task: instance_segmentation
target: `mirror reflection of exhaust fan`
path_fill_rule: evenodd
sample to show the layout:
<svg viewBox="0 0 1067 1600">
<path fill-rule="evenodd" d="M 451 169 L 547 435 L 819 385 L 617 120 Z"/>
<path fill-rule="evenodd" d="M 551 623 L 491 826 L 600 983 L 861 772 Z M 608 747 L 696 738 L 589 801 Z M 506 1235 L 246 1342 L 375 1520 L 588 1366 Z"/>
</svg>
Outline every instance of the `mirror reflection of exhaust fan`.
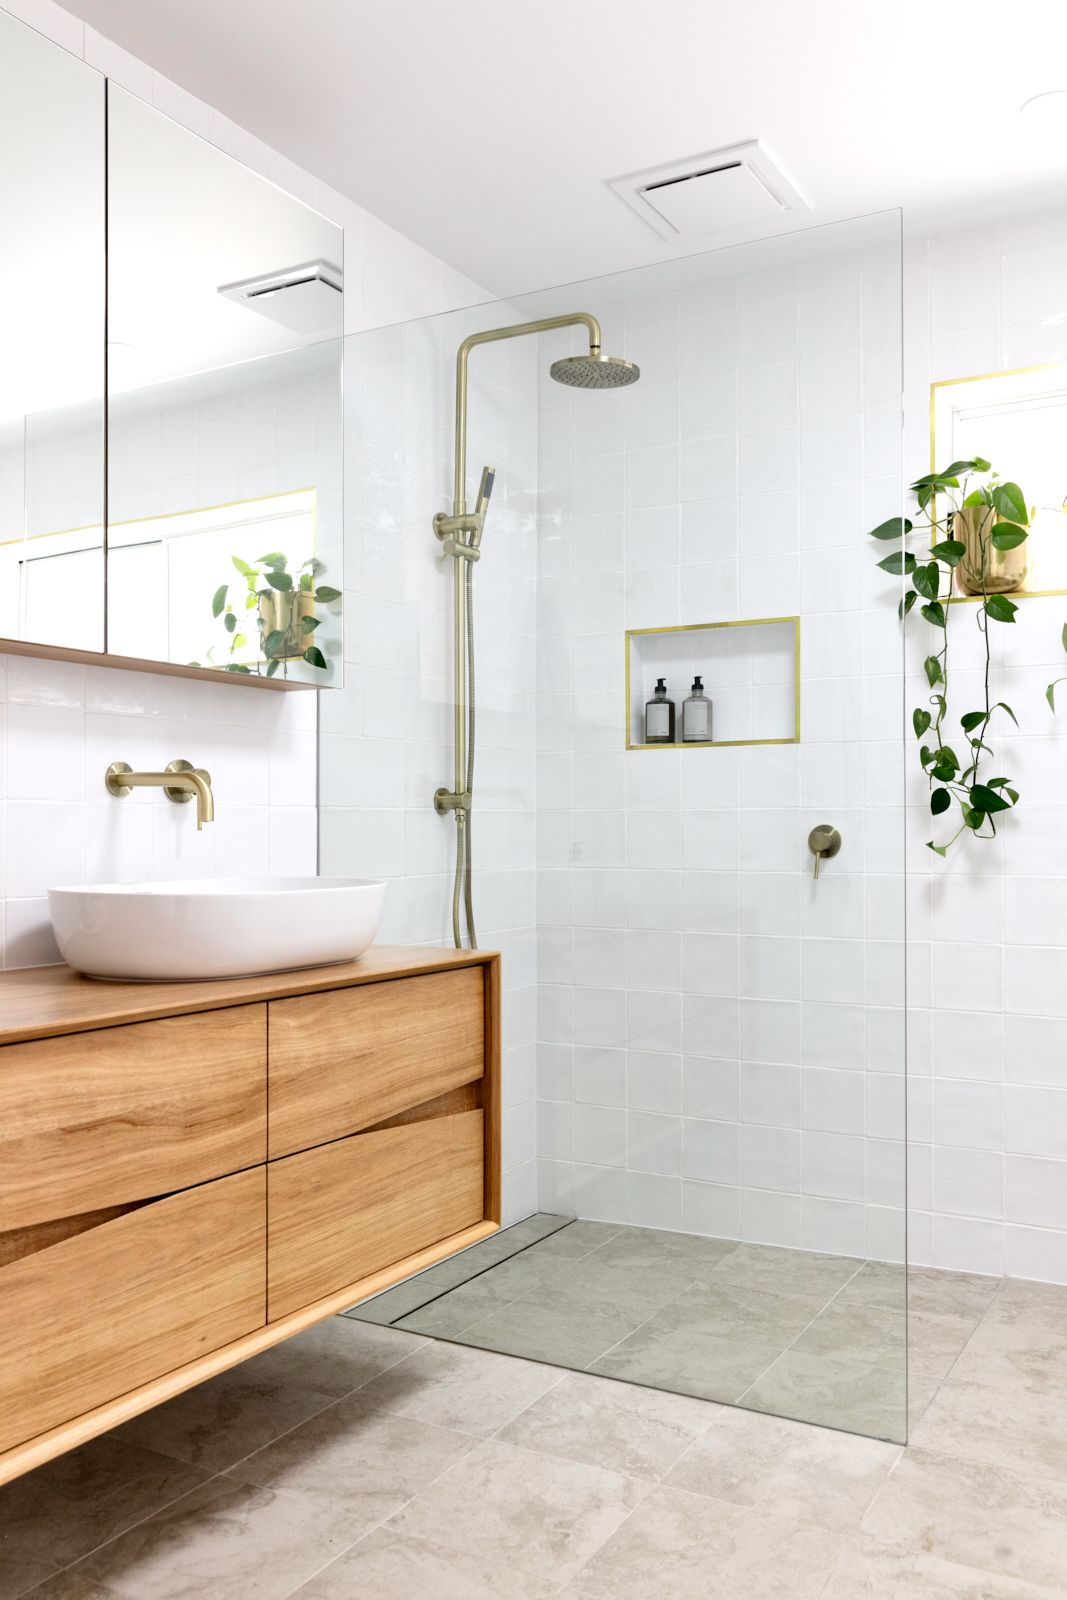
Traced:
<svg viewBox="0 0 1067 1600">
<path fill-rule="evenodd" d="M 217 293 L 295 332 L 307 334 L 340 332 L 343 278 L 341 270 L 330 262 L 321 259 L 220 286 Z"/>
</svg>

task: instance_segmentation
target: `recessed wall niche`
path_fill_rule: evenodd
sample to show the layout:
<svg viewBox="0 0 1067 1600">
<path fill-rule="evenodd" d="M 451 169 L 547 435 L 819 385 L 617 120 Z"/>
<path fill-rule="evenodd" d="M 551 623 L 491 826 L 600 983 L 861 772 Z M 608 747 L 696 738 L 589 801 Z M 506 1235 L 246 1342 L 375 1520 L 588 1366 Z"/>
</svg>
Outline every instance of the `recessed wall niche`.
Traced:
<svg viewBox="0 0 1067 1600">
<path fill-rule="evenodd" d="M 797 616 L 633 630 L 626 632 L 626 749 L 701 748 L 719 745 L 798 743 L 800 734 L 799 669 L 800 635 Z M 673 746 L 645 742 L 645 704 L 652 698 L 658 678 L 665 678 L 668 696 L 676 705 L 676 738 Z M 710 741 L 682 743 L 682 708 L 697 674 L 712 705 Z"/>
</svg>

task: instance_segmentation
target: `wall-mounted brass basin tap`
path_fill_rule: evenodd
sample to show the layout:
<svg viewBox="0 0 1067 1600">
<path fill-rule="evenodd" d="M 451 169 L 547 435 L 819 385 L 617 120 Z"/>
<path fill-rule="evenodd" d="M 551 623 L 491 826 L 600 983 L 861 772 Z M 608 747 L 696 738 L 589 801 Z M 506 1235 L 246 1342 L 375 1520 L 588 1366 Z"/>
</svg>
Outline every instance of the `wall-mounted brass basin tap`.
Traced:
<svg viewBox="0 0 1067 1600">
<path fill-rule="evenodd" d="M 134 772 L 126 762 L 113 762 L 107 769 L 105 781 L 109 793 L 118 798 L 123 798 L 129 795 L 134 787 L 162 787 L 167 798 L 176 803 L 187 803 L 195 798 L 197 806 L 197 821 L 198 831 L 207 822 L 214 821 L 214 805 L 210 774 L 204 769 L 193 768 L 193 764 L 180 758 L 169 763 L 164 772 Z"/>
</svg>

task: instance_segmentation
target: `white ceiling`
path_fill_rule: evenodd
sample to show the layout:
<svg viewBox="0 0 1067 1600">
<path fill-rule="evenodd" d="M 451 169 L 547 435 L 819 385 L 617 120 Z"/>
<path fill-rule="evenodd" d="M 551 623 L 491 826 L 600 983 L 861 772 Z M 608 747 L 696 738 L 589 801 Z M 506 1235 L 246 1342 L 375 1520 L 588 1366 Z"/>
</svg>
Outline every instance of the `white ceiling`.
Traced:
<svg viewBox="0 0 1067 1600">
<path fill-rule="evenodd" d="M 661 241 L 604 184 L 611 176 L 754 137 L 764 140 L 815 208 L 804 224 L 902 205 L 913 226 L 945 225 L 1067 201 L 1067 138 L 1041 146 L 1025 133 L 1017 108 L 1031 94 L 1067 85 L 1067 6 L 1060 0 L 760 0 L 536 0 L 303 0 L 300 6 L 231 0 L 63 0 L 69 9 L 400 230 L 501 295 L 706 249 L 708 240 Z"/>
</svg>

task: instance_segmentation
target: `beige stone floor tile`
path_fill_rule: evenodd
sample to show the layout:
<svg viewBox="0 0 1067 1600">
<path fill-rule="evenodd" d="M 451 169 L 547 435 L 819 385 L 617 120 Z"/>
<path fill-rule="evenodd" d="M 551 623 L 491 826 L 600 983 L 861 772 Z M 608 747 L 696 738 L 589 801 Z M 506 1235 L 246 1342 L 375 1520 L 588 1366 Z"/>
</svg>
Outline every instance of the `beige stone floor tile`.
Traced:
<svg viewBox="0 0 1067 1600">
<path fill-rule="evenodd" d="M 541 1306 L 529 1301 L 517 1301 L 501 1307 L 482 1320 L 474 1323 L 455 1338 L 460 1343 L 570 1368 L 583 1369 L 633 1331 L 641 1319 L 581 1307 L 561 1306 Z"/>
<path fill-rule="evenodd" d="M 603 1375 L 723 1403 L 734 1403 L 778 1357 L 781 1347 L 760 1346 L 749 1340 L 735 1341 L 685 1329 L 675 1330 L 651 1320 L 590 1365 L 590 1370 Z"/>
<path fill-rule="evenodd" d="M 577 1220 L 541 1240 L 530 1247 L 532 1252 L 575 1258 L 583 1257 L 624 1231 L 623 1225 L 581 1220 Z"/>
<path fill-rule="evenodd" d="M 510 1565 L 504 1577 L 500 1565 L 474 1549 L 463 1551 L 379 1529 L 367 1536 L 298 1590 L 291 1600 L 352 1600 L 361 1596 L 369 1600 L 552 1600 L 559 1592 L 558 1584 L 520 1571 Z"/>
<path fill-rule="evenodd" d="M 842 1537 L 823 1528 L 792 1523 L 767 1514 L 764 1510 L 740 1507 L 661 1486 L 652 1492 L 580 1573 L 574 1591 L 595 1600 L 701 1600 L 801 1600 L 817 1600 L 832 1573 L 842 1547 Z"/>
<path fill-rule="evenodd" d="M 902 1361 L 890 1367 L 792 1349 L 779 1358 L 745 1393 L 740 1403 L 751 1409 L 892 1442 L 903 1442 L 906 1420 L 905 1368 Z"/>
<path fill-rule="evenodd" d="M 338 1316 L 329 1318 L 253 1358 L 236 1370 L 256 1379 L 283 1385 L 301 1383 L 339 1399 L 362 1385 L 369 1379 L 422 1348 L 425 1342 L 411 1335 Z"/>
<path fill-rule="evenodd" d="M 146 1447 L 211 1472 L 222 1471 L 337 1402 L 336 1396 L 297 1381 L 286 1382 L 248 1372 L 251 1362 L 223 1373 L 138 1416 L 117 1430 L 115 1437 Z"/>
<path fill-rule="evenodd" d="M 1054 1590 L 939 1560 L 922 1552 L 893 1550 L 869 1540 L 860 1540 L 846 1550 L 821 1600 L 934 1600 L 1062 1600 L 1063 1589 Z"/>
<path fill-rule="evenodd" d="M 0 1526 L 0 1600 L 18 1600 L 29 1591 L 34 1589 L 55 1572 L 55 1565 L 44 1557 L 43 1550 L 6 1548 L 4 1532 Z"/>
<path fill-rule="evenodd" d="M 1009 1393 L 1020 1387 L 1054 1396 L 1067 1396 L 1067 1323 L 1058 1324 L 1049 1318 L 1032 1318 L 1016 1310 L 992 1311 L 983 1319 L 953 1366 L 952 1376 L 961 1380 L 999 1385 Z"/>
<path fill-rule="evenodd" d="M 1017 1384 L 960 1380 L 953 1374 L 940 1388 L 913 1431 L 910 1442 L 913 1446 L 945 1455 L 983 1462 L 1027 1475 L 1055 1478 L 1067 1484 L 1067 1389 L 1054 1397 Z"/>
<path fill-rule="evenodd" d="M 463 1286 L 468 1292 L 508 1303 L 552 1280 L 562 1269 L 572 1264 L 571 1258 L 548 1254 L 538 1254 L 531 1248 L 509 1259 L 493 1265 Z"/>
<path fill-rule="evenodd" d="M 44 1561 L 53 1569 L 67 1565 L 207 1480 L 207 1474 L 191 1465 L 107 1434 L 0 1488 L 0 1549 L 10 1558 L 16 1551 Z"/>
<path fill-rule="evenodd" d="M 907 1347 L 907 1318 L 902 1312 L 834 1299 L 800 1334 L 792 1348 L 823 1356 L 830 1356 L 865 1362 L 904 1365 Z"/>
<path fill-rule="evenodd" d="M 684 1329 L 734 1340 L 751 1340 L 762 1345 L 784 1348 L 808 1327 L 824 1308 L 824 1300 L 765 1292 L 730 1279 L 713 1276 L 688 1288 L 655 1315 L 656 1326 Z"/>
<path fill-rule="evenodd" d="M 712 1425 L 720 1410 L 713 1403 L 634 1385 L 581 1374 L 568 1374 L 500 1432 L 502 1441 L 597 1466 L 633 1477 L 657 1479 Z"/>
<path fill-rule="evenodd" d="M 506 1572 L 512 1567 L 560 1583 L 570 1580 L 615 1531 L 648 1491 L 648 1484 L 598 1467 L 524 1449 L 495 1439 L 480 1444 L 428 1488 L 419 1493 L 389 1523 L 388 1530 L 462 1551 L 474 1551 Z"/>
<path fill-rule="evenodd" d="M 359 1393 L 326 1411 L 231 1469 L 231 1477 L 241 1482 L 312 1498 L 332 1508 L 338 1527 L 344 1527 L 346 1543 L 354 1543 L 462 1457 L 475 1442 L 472 1436 L 381 1411 Z"/>
<path fill-rule="evenodd" d="M 900 1446 L 755 1413 L 726 1409 L 665 1477 L 667 1485 L 742 1506 L 762 1507 L 777 1516 L 842 1531 L 858 1529 L 864 1514 L 900 1456 Z"/>
<path fill-rule="evenodd" d="M 1049 1319 L 1056 1326 L 1062 1327 L 1067 1326 L 1067 1286 L 1020 1279 L 1006 1279 L 1003 1284 L 997 1297 L 996 1308 L 1011 1311 L 1016 1310 L 1026 1313 L 1032 1320 Z"/>
<path fill-rule="evenodd" d="M 636 1273 L 668 1263 L 682 1264 L 696 1277 L 716 1267 L 735 1250 L 735 1243 L 686 1234 L 636 1227 L 626 1227 L 619 1230 L 596 1250 L 595 1261 Z"/>
<path fill-rule="evenodd" d="M 116 1590 L 108 1588 L 74 1568 L 69 1568 L 53 1576 L 32 1591 L 32 1600 L 121 1600 Z"/>
<path fill-rule="evenodd" d="M 480 1292 L 476 1285 L 481 1281 L 476 1279 L 451 1291 L 399 1320 L 394 1328 L 438 1339 L 452 1339 L 500 1308 L 501 1301 Z"/>
<path fill-rule="evenodd" d="M 991 1305 L 1001 1280 L 992 1277 L 911 1266 L 906 1273 L 908 1309 L 914 1312 L 969 1318 L 975 1323 Z M 866 1262 L 840 1293 L 842 1299 L 857 1300 L 899 1311 L 905 1308 L 905 1268 L 892 1263 Z"/>
<path fill-rule="evenodd" d="M 358 1399 L 369 1408 L 473 1435 L 486 1436 L 501 1428 L 561 1380 L 560 1369 L 457 1344 L 435 1343 L 373 1380 L 360 1391 Z"/>
<path fill-rule="evenodd" d="M 807 1298 L 827 1300 L 846 1285 L 863 1263 L 855 1259 L 751 1244 L 734 1245 L 718 1265 L 718 1272 L 721 1276 L 755 1289 L 771 1293 L 791 1294 Z"/>
<path fill-rule="evenodd" d="M 95 1579 L 126 1600 L 281 1600 L 348 1546 L 347 1520 L 326 1500 L 239 1483 L 225 1476 L 216 1478 L 87 1557 L 79 1566 L 79 1575 Z"/>
<path fill-rule="evenodd" d="M 923 1551 L 939 1559 L 1055 1588 L 1067 1573 L 1067 1485 L 1026 1476 L 913 1447 L 909 1448 L 864 1518 L 864 1532 L 892 1547 Z"/>
<path fill-rule="evenodd" d="M 580 1260 L 558 1265 L 556 1270 L 541 1282 L 518 1294 L 515 1298 L 547 1307 L 558 1306 L 570 1309 L 591 1309 L 627 1319 L 634 1326 L 648 1319 L 692 1284 L 692 1274 L 682 1259 L 647 1264 L 633 1273 L 618 1270 L 618 1266 L 600 1260 L 598 1252 Z"/>
</svg>

